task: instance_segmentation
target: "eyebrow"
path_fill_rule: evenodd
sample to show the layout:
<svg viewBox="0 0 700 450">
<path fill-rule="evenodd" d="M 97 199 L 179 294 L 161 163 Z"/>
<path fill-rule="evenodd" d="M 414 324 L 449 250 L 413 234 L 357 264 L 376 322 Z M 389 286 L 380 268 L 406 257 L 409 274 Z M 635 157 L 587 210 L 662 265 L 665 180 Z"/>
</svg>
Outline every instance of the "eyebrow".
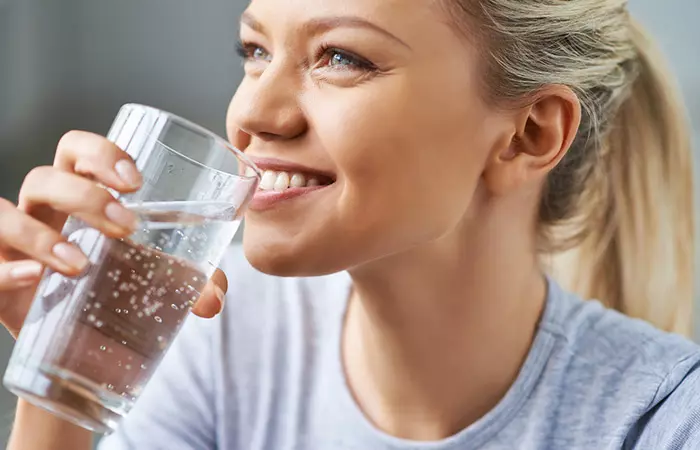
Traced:
<svg viewBox="0 0 700 450">
<path fill-rule="evenodd" d="M 353 16 L 330 16 L 312 19 L 304 24 L 303 28 L 310 32 L 318 33 L 340 27 L 359 28 L 368 29 L 379 33 L 395 41 L 405 47 L 410 49 L 410 46 L 398 37 L 386 30 L 362 18 Z M 248 12 L 244 12 L 241 17 L 241 22 L 257 32 L 265 33 L 265 28 L 257 19 Z"/>
</svg>

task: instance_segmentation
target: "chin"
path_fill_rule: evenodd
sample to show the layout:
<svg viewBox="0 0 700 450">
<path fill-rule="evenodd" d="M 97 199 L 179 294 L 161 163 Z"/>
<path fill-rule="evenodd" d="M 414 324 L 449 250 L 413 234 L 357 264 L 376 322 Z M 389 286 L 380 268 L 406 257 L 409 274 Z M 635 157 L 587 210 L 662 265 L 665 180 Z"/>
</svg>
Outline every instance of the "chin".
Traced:
<svg viewBox="0 0 700 450">
<path fill-rule="evenodd" d="M 273 241 L 257 235 L 255 231 L 247 227 L 244 232 L 243 243 L 243 248 L 246 259 L 256 270 L 269 275 L 281 277 L 306 277 L 321 276 L 343 271 L 348 268 L 348 264 L 343 263 L 339 253 L 328 249 L 322 244 L 318 242 L 301 242 L 293 239 Z"/>
</svg>

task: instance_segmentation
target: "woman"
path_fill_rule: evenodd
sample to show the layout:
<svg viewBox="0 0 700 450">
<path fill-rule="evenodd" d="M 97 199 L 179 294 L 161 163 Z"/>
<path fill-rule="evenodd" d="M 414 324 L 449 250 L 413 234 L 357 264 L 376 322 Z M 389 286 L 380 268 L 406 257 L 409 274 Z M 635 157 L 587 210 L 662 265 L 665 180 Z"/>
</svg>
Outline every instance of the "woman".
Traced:
<svg viewBox="0 0 700 450">
<path fill-rule="evenodd" d="M 223 267 L 232 287 L 227 310 L 218 316 L 227 280 L 219 273 L 195 312 L 215 320 L 190 320 L 138 403 L 119 430 L 101 442 L 101 449 L 414 449 L 700 449 L 700 351 L 693 343 L 565 291 L 555 278 L 572 290 L 669 331 L 690 332 L 692 233 L 690 154 L 683 116 L 647 39 L 620 0 L 411 0 L 254 0 L 242 18 L 241 43 L 246 75 L 232 102 L 227 122 L 231 141 L 252 156 L 267 173 L 247 215 L 243 252 L 232 250 Z M 4 205 L 0 230 L 6 262 L 1 268 L 3 324 L 16 333 L 43 265 L 74 275 L 85 259 L 63 243 L 57 232 L 69 212 L 113 235 L 126 235 L 134 219 L 94 184 L 98 182 L 126 192 L 141 182 L 125 154 L 98 136 L 72 131 L 60 142 L 54 167 L 34 170 L 24 183 L 18 207 Z M 88 449 L 90 435 L 20 401 L 10 449 Z"/>
</svg>

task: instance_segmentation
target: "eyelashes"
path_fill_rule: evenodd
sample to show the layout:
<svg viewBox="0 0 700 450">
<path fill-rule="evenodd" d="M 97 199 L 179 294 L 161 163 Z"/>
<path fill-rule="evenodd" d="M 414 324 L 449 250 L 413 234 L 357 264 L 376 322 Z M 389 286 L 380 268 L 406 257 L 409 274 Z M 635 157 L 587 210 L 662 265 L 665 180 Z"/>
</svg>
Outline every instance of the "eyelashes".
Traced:
<svg viewBox="0 0 700 450">
<path fill-rule="evenodd" d="M 271 61 L 271 56 L 264 48 L 253 43 L 246 42 L 242 41 L 238 41 L 236 45 L 236 52 L 242 59 L 246 61 L 255 60 Z"/>
<path fill-rule="evenodd" d="M 377 68 L 372 62 L 353 53 L 339 48 L 333 47 L 327 44 L 323 44 L 319 49 L 317 56 L 317 60 L 324 62 L 324 67 L 334 67 L 346 69 L 357 69 L 369 72 L 378 70 Z"/>
<path fill-rule="evenodd" d="M 311 65 L 313 68 L 348 71 L 374 72 L 378 70 L 376 66 L 370 61 L 352 52 L 335 47 L 324 43 L 319 48 L 315 55 L 314 60 Z M 236 53 L 246 62 L 253 62 L 257 61 L 270 62 L 273 56 L 263 47 L 252 42 L 239 41 L 236 46 Z"/>
</svg>

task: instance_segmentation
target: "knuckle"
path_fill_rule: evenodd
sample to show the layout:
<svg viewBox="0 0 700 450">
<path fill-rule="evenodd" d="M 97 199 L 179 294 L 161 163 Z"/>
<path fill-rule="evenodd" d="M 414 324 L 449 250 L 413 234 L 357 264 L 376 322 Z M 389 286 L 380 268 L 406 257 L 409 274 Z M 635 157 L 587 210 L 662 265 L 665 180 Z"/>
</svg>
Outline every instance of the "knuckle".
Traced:
<svg viewBox="0 0 700 450">
<path fill-rule="evenodd" d="M 0 212 L 4 212 L 15 209 L 15 205 L 10 201 L 4 198 L 0 197 Z M 1 215 L 0 216 L 0 221 L 5 215 L 7 214 L 3 214 Z"/>
<path fill-rule="evenodd" d="M 19 196 L 23 198 L 26 194 L 28 189 L 32 188 L 35 185 L 50 184 L 53 174 L 53 168 L 50 166 L 38 166 L 29 171 L 25 177 L 21 187 Z"/>
<path fill-rule="evenodd" d="M 47 178 L 50 178 L 53 172 L 53 168 L 49 166 L 37 166 L 30 170 L 26 175 L 24 183 L 27 184 L 39 180 L 46 181 Z"/>
<path fill-rule="evenodd" d="M 30 170 L 26 176 L 20 190 L 19 195 L 20 199 L 26 197 L 28 191 L 32 189 L 36 185 L 47 185 L 51 182 L 53 174 L 53 168 L 49 166 L 39 166 Z"/>
<path fill-rule="evenodd" d="M 81 139 L 85 132 L 77 130 L 71 130 L 62 135 L 62 136 L 59 140 L 57 146 L 57 155 L 65 151 L 72 146 Z"/>
</svg>

